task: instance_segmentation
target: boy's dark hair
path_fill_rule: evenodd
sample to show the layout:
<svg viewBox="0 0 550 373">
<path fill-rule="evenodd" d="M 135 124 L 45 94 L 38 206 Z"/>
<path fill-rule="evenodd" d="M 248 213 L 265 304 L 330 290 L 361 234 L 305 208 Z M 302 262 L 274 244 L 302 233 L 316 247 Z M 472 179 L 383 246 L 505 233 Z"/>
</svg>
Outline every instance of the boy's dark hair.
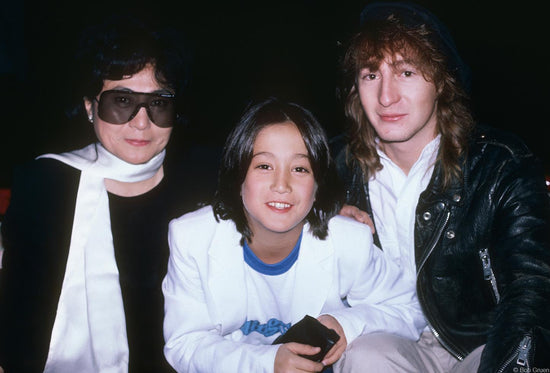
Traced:
<svg viewBox="0 0 550 373">
<path fill-rule="evenodd" d="M 297 104 L 284 102 L 276 98 L 269 98 L 249 107 L 229 136 L 225 144 L 220 167 L 217 190 L 214 199 L 213 208 L 216 219 L 226 220 L 230 219 L 235 222 L 237 230 L 243 235 L 243 239 L 251 241 L 252 233 L 247 222 L 240 192 L 252 159 L 254 142 L 259 132 L 267 126 L 290 121 L 295 124 L 302 136 L 307 150 L 317 188 L 316 197 L 314 204 L 306 219 L 310 225 L 313 235 L 321 239 L 327 238 L 328 230 L 328 221 L 338 212 L 341 205 L 341 189 L 336 175 L 324 129 L 309 111 Z"/>
<path fill-rule="evenodd" d="M 190 52 L 188 42 L 179 31 L 172 29 L 155 30 L 140 20 L 129 16 L 117 15 L 110 17 L 103 23 L 87 28 L 82 35 L 76 52 L 74 78 L 77 83 L 77 96 L 80 100 L 70 114 L 75 115 L 83 109 L 81 104 L 83 96 L 89 99 L 95 98 L 102 88 L 105 80 L 119 80 L 139 72 L 148 64 L 153 65 L 155 72 L 155 77 L 159 84 L 175 93 L 178 106 L 178 114 L 181 114 L 182 100 L 186 95 L 186 90 L 190 81 Z"/>
</svg>

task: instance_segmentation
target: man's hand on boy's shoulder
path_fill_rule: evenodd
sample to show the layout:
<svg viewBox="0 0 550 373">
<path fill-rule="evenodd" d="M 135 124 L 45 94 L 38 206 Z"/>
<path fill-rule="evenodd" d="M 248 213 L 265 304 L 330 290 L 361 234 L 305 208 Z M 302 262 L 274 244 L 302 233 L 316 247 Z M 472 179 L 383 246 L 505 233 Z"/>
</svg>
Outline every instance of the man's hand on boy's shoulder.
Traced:
<svg viewBox="0 0 550 373">
<path fill-rule="evenodd" d="M 340 215 L 349 217 L 361 223 L 368 225 L 370 227 L 373 234 L 375 233 L 375 229 L 373 221 L 366 211 L 361 210 L 357 207 L 352 205 L 344 205 L 341 209 L 339 213 Z"/>
</svg>

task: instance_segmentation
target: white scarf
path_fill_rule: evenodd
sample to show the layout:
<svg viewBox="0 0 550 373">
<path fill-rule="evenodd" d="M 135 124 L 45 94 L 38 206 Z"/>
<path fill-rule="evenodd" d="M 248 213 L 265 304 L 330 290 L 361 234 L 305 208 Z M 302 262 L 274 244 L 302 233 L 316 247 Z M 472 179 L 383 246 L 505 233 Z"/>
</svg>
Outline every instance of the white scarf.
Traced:
<svg viewBox="0 0 550 373">
<path fill-rule="evenodd" d="M 108 198 L 104 178 L 125 182 L 134 182 L 146 180 L 154 176 L 164 162 L 165 150 L 145 164 L 136 165 L 125 162 L 109 152 L 98 142 L 76 151 L 59 154 L 45 154 L 38 158 L 53 158 L 82 171 L 76 201 L 74 219 L 66 270 L 52 333 L 48 357 L 44 372 L 67 373 L 124 373 L 128 371 L 128 345 L 126 332 L 125 317 L 111 230 Z"/>
</svg>

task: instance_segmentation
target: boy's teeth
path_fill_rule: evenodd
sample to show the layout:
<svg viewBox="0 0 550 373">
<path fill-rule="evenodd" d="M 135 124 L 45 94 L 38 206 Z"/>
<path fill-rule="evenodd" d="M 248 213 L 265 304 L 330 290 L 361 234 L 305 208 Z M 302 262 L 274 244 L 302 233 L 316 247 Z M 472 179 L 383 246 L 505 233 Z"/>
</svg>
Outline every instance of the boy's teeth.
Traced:
<svg viewBox="0 0 550 373">
<path fill-rule="evenodd" d="M 269 205 L 278 209 L 281 209 L 290 207 L 290 205 L 285 203 L 274 202 L 270 202 Z"/>
</svg>

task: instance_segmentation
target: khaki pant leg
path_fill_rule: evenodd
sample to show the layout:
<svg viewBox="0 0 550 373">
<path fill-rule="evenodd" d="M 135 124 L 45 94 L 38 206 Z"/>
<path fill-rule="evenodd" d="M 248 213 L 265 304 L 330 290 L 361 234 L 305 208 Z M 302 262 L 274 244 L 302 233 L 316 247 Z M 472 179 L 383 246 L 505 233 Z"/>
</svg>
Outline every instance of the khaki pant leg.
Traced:
<svg viewBox="0 0 550 373">
<path fill-rule="evenodd" d="M 458 361 L 441 346 L 432 333 L 426 332 L 421 335 L 419 341 L 415 341 L 387 333 L 375 333 L 361 336 L 355 339 L 347 348 L 342 357 L 334 366 L 334 372 L 339 373 L 367 373 L 371 372 L 392 373 L 437 373 L 448 372 Z"/>
<path fill-rule="evenodd" d="M 484 345 L 482 345 L 474 350 L 468 355 L 467 355 L 463 361 L 459 362 L 451 369 L 449 373 L 468 373 L 477 372 L 478 368 L 479 368 L 481 355 L 483 351 Z"/>
</svg>

